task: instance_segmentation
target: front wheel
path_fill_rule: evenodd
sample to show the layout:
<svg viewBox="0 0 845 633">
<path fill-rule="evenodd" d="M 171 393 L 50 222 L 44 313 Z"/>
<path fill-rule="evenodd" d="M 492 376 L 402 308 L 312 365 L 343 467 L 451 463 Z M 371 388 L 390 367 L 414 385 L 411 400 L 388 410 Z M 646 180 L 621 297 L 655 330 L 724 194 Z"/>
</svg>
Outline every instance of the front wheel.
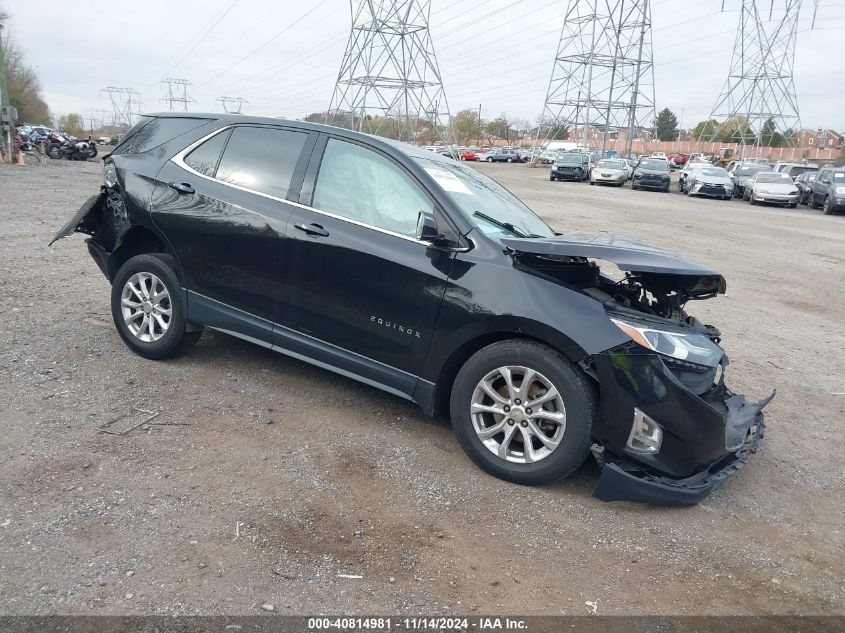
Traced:
<svg viewBox="0 0 845 633">
<path fill-rule="evenodd" d="M 143 357 L 158 360 L 182 354 L 200 338 L 203 329 L 190 327 L 186 319 L 186 312 L 174 259 L 168 255 L 158 254 L 142 254 L 131 258 L 124 263 L 115 276 L 112 287 L 111 302 L 113 320 L 122 339 L 131 350 Z"/>
<path fill-rule="evenodd" d="M 508 163 L 512 163 L 513 161 L 513 159 L 511 158 L 507 158 L 506 161 Z"/>
<path fill-rule="evenodd" d="M 472 356 L 460 370 L 453 385 L 450 402 L 451 420 L 458 439 L 470 458 L 485 471 L 499 478 L 525 485 L 538 485 L 550 483 L 568 475 L 580 465 L 588 455 L 596 407 L 594 393 L 584 373 L 557 351 L 533 341 L 509 340 L 489 345 Z"/>
<path fill-rule="evenodd" d="M 493 161 L 493 159 L 488 157 L 486 160 L 488 162 L 492 163 Z"/>
<path fill-rule="evenodd" d="M 51 159 L 60 159 L 62 154 L 61 148 L 58 145 L 54 144 L 48 147 L 47 154 Z"/>
<path fill-rule="evenodd" d="M 826 215 L 831 215 L 833 212 L 832 207 L 830 202 L 830 198 L 826 196 L 823 203 L 822 208 L 823 213 Z"/>
</svg>

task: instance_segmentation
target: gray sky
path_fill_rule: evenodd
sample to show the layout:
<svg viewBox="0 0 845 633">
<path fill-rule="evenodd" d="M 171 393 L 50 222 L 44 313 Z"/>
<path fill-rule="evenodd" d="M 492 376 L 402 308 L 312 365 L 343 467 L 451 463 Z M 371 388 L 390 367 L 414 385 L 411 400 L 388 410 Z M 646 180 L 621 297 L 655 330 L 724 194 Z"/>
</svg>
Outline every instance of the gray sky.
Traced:
<svg viewBox="0 0 845 633">
<path fill-rule="evenodd" d="M 183 77 L 194 83 L 195 111 L 220 111 L 215 99 L 222 95 L 242 96 L 249 102 L 244 111 L 249 114 L 296 117 L 327 108 L 348 35 L 351 18 L 347 0 L 238 0 L 210 32 L 210 28 L 234 0 L 1 0 L 13 16 L 10 27 L 13 36 L 24 48 L 29 62 L 36 67 L 49 105 L 55 114 L 111 107 L 101 89 L 107 85 L 131 87 L 141 92 L 145 111 L 161 111 L 162 77 Z M 486 119 L 503 113 L 533 121 L 541 113 L 567 0 L 432 0 L 431 30 L 451 112 L 481 106 Z M 657 106 L 674 109 L 686 128 L 707 117 L 728 71 L 738 15 L 739 0 L 726 0 L 727 12 L 719 13 L 722 0 L 653 0 L 653 36 Z M 845 31 L 845 1 L 822 0 L 815 30 L 809 31 L 812 0 L 807 0 L 800 26 L 794 72 L 803 126 L 845 129 L 845 90 L 838 60 Z"/>
</svg>

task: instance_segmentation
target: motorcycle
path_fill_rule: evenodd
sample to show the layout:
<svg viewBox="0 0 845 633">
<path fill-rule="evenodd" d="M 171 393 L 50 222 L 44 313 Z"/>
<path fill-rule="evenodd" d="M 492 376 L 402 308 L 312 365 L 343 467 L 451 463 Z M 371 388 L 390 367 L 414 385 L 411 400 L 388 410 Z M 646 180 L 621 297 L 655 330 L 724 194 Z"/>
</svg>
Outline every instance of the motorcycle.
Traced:
<svg viewBox="0 0 845 633">
<path fill-rule="evenodd" d="M 70 136 L 54 133 L 47 139 L 47 155 L 52 159 L 68 158 L 70 160 L 77 160 L 86 161 L 97 156 L 97 148 L 95 143 L 91 141 L 80 141 Z"/>
</svg>

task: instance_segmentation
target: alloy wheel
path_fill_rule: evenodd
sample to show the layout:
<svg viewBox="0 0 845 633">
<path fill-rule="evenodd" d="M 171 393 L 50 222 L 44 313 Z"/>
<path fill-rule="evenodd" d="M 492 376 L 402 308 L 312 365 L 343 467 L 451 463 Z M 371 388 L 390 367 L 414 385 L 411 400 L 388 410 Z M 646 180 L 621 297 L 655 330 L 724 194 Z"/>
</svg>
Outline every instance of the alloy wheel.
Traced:
<svg viewBox="0 0 845 633">
<path fill-rule="evenodd" d="M 550 380 L 535 370 L 520 366 L 504 366 L 491 371 L 480 380 L 473 393 L 470 408 L 473 429 L 486 448 L 501 459 L 514 463 L 529 464 L 538 462 L 548 457 L 561 444 L 566 426 L 566 413 L 562 397 Z"/>
<path fill-rule="evenodd" d="M 138 339 L 148 343 L 157 341 L 166 334 L 170 326 L 172 315 L 172 306 L 169 291 L 160 278 L 151 273 L 140 272 L 133 275 L 124 285 L 121 296 L 121 310 L 124 321 L 130 333 Z"/>
</svg>

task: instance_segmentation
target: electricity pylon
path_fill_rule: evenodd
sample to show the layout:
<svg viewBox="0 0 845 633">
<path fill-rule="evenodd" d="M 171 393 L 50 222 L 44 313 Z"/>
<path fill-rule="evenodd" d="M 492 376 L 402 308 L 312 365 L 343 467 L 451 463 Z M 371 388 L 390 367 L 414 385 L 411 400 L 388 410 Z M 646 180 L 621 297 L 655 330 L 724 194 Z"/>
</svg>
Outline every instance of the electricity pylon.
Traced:
<svg viewBox="0 0 845 633">
<path fill-rule="evenodd" d="M 721 121 L 718 125 L 704 127 L 697 140 L 714 141 L 728 131 L 732 140 L 744 145 L 759 147 L 768 145 L 775 132 L 782 134 L 787 144 L 793 144 L 793 133 L 800 129 L 799 109 L 793 77 L 794 60 L 799 18 L 803 0 L 784 0 L 776 4 L 767 2 L 758 10 L 757 0 L 741 0 L 740 19 L 733 51 L 730 72 L 711 111 L 710 120 Z"/>
<path fill-rule="evenodd" d="M 327 123 L 414 142 L 426 129 L 442 138 L 451 139 L 449 112 L 429 29 L 430 0 L 350 0 L 352 28 L 327 114 Z"/>
<path fill-rule="evenodd" d="M 166 86 L 166 94 L 159 100 L 167 104 L 169 112 L 178 109 L 184 111 L 188 111 L 188 104 L 195 102 L 195 100 L 188 96 L 189 88 L 192 88 L 192 83 L 185 79 L 177 79 L 168 77 L 161 82 L 162 86 Z"/>
<path fill-rule="evenodd" d="M 625 137 L 625 154 L 629 154 L 635 133 L 642 128 L 653 128 L 655 115 L 654 78 L 652 50 L 651 13 L 649 0 L 569 0 L 544 105 L 543 121 L 550 129 L 550 137 L 566 126 L 584 148 L 600 141 L 602 151 L 618 143 L 620 135 Z M 600 139 L 590 139 L 591 128 L 601 135 Z M 615 132 L 616 141 L 610 138 Z"/>
<path fill-rule="evenodd" d="M 243 110 L 243 105 L 249 103 L 243 97 L 221 96 L 216 100 L 221 103 L 221 105 L 225 113 L 241 114 Z"/>
<path fill-rule="evenodd" d="M 140 93 L 131 88 L 110 86 L 101 90 L 109 96 L 112 107 L 112 136 L 114 136 L 116 128 L 122 127 L 129 128 L 134 124 L 137 117 L 140 116 L 140 111 L 142 103 L 140 99 Z"/>
</svg>

